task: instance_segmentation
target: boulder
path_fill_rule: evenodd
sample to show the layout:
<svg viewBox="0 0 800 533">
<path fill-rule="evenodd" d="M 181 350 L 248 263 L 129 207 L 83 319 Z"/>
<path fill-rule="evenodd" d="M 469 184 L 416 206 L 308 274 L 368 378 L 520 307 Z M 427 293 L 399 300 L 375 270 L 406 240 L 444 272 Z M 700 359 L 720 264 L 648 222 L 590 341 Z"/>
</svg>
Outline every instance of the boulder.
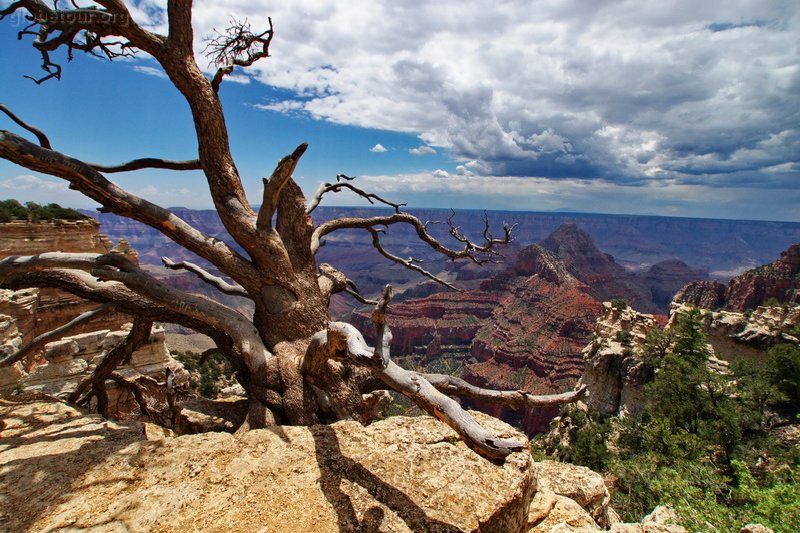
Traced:
<svg viewBox="0 0 800 533">
<path fill-rule="evenodd" d="M 608 525 L 608 510 L 611 497 L 601 475 L 586 467 L 552 461 L 543 461 L 536 464 L 535 473 L 538 491 L 550 491 L 558 495 L 569 498 L 575 502 L 588 513 L 590 519 L 598 525 L 603 526 Z"/>
</svg>

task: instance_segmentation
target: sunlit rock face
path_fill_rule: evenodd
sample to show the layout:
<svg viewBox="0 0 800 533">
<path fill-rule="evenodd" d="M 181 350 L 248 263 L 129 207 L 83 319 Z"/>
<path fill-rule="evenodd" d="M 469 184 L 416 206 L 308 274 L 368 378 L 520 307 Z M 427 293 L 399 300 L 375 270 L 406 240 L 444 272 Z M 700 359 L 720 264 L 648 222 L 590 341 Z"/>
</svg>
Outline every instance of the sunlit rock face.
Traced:
<svg viewBox="0 0 800 533">
<path fill-rule="evenodd" d="M 333 533 L 342 531 L 532 533 L 557 531 L 686 533 L 683 528 L 671 524 L 669 512 L 654 512 L 640 524 L 622 524 L 609 504 L 610 496 L 602 477 L 588 468 L 548 461 L 535 464 L 527 450 L 512 454 L 501 464 L 484 459 L 465 446 L 451 429 L 432 417 L 394 417 L 366 426 L 348 420 L 325 426 L 298 427 L 282 426 L 239 434 L 209 433 L 176 437 L 156 425 L 136 422 L 115 423 L 40 396 L 29 395 L 0 401 L 0 424 L 4 446 L 0 446 L 0 478 L 15 489 L 7 494 L 3 525 L 11 531 L 77 530 L 172 531 L 192 530 L 238 532 L 264 531 Z M 472 413 L 480 423 L 497 435 L 523 439 L 515 429 L 482 413 Z"/>
</svg>

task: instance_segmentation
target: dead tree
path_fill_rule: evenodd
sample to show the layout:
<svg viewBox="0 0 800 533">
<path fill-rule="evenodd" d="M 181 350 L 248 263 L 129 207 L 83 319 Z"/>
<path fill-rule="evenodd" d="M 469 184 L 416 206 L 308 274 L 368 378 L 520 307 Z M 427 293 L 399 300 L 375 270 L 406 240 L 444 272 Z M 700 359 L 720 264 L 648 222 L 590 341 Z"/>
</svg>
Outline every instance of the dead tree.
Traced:
<svg viewBox="0 0 800 533">
<path fill-rule="evenodd" d="M 324 184 L 309 202 L 291 176 L 308 145 L 303 144 L 279 161 L 271 175 L 263 180 L 263 196 L 256 211 L 248 201 L 230 151 L 228 133 L 218 92 L 227 74 L 269 56 L 269 46 L 274 34 L 271 19 L 263 32 L 253 32 L 248 24 L 236 23 L 207 46 L 218 69 L 209 79 L 195 61 L 190 0 L 168 0 L 166 36 L 143 29 L 120 0 L 98 0 L 94 7 L 51 7 L 40 0 L 17 0 L 0 12 L 2 17 L 21 13 L 29 22 L 19 38 L 32 37 L 34 48 L 41 53 L 44 76 L 33 79 L 37 84 L 62 75 L 62 69 L 49 55 L 56 50 L 79 51 L 112 58 L 142 50 L 156 60 L 190 107 L 197 139 L 197 159 L 177 161 L 148 157 L 109 167 L 85 162 L 58 151 L 45 134 L 3 107 L 2 111 L 37 140 L 33 141 L 10 131 L 0 130 L 0 157 L 31 170 L 58 177 L 102 206 L 100 210 L 137 220 L 153 228 L 215 266 L 231 283 L 194 264 L 163 260 L 168 268 L 186 269 L 222 291 L 250 299 L 256 308 L 252 319 L 213 300 L 169 287 L 118 254 L 49 253 L 24 257 L 10 257 L 0 262 L 0 285 L 7 288 L 56 287 L 134 316 L 144 325 L 154 321 L 179 324 L 210 336 L 230 361 L 251 403 L 246 425 L 251 428 L 275 424 L 315 424 L 351 417 L 368 423 L 377 395 L 387 389 L 398 391 L 457 431 L 468 445 L 486 457 L 501 458 L 524 445 L 519 441 L 497 438 L 481 427 L 451 396 L 529 407 L 574 401 L 582 391 L 550 397 L 536 397 L 521 391 L 488 391 L 457 380 L 405 371 L 390 360 L 391 333 L 384 317 L 391 293 L 387 289 L 373 316 L 378 332 L 378 347 L 371 348 L 352 324 L 331 321 L 328 310 L 331 295 L 340 291 L 358 295 L 354 284 L 329 264 L 318 265 L 315 256 L 323 237 L 341 229 L 358 228 L 370 233 L 373 245 L 385 257 L 441 282 L 414 260 L 399 257 L 382 246 L 382 233 L 397 225 L 411 226 L 422 241 L 446 257 L 480 262 L 493 256 L 497 245 L 509 242 L 512 228 L 505 226 L 502 239 L 491 238 L 487 228 L 480 243 L 469 239 L 450 222 L 450 234 L 459 245 L 450 248 L 429 234 L 427 225 L 395 204 L 355 187 L 347 176 L 339 176 L 336 183 Z M 105 177 L 110 173 L 152 168 L 180 170 L 202 169 L 221 222 L 244 253 L 223 241 L 203 233 L 168 210 L 124 190 Z M 325 194 L 343 189 L 395 209 L 393 214 L 368 218 L 339 218 L 314 226 L 309 215 Z"/>
</svg>

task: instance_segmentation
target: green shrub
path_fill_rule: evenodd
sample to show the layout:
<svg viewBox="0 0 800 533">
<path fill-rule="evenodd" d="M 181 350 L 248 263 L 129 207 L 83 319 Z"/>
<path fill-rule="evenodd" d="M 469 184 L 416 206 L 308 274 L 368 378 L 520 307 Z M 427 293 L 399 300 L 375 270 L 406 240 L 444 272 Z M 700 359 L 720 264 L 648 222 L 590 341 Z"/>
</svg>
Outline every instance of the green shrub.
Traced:
<svg viewBox="0 0 800 533">
<path fill-rule="evenodd" d="M 14 199 L 0 201 L 0 222 L 9 222 L 15 220 L 27 220 L 33 222 L 55 220 L 68 220 L 72 221 L 90 218 L 75 210 L 62 207 L 56 203 L 52 203 L 42 206 L 34 202 L 27 202 L 24 206 Z"/>
</svg>

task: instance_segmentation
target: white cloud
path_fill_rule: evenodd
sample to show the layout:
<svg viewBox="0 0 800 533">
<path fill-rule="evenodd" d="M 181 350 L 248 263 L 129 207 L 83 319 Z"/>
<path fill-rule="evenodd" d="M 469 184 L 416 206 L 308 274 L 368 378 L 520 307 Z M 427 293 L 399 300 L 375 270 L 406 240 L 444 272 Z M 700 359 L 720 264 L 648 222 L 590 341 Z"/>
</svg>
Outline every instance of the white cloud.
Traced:
<svg viewBox="0 0 800 533">
<path fill-rule="evenodd" d="M 92 208 L 98 204 L 76 191 L 69 190 L 67 182 L 51 178 L 45 178 L 29 174 L 0 179 L 0 199 L 14 198 L 23 203 L 33 201 L 42 204 L 57 203 L 63 206 Z M 5 169 L 0 168 L 0 173 Z"/>
<path fill-rule="evenodd" d="M 195 2 L 193 18 L 198 52 L 204 48 L 199 39 L 228 24 L 230 13 L 257 26 L 271 15 L 277 29 L 270 56 L 250 69 L 253 77 L 290 94 L 279 102 L 261 103 L 255 107 L 345 124 L 418 135 L 424 145 L 409 152 L 420 155 L 429 149 L 448 153 L 454 160 L 453 176 L 546 176 L 569 181 L 578 178 L 599 179 L 598 191 L 608 182 L 675 191 L 664 183 L 754 190 L 760 187 L 782 188 L 797 183 L 800 128 L 790 110 L 800 108 L 800 64 L 796 52 L 796 35 L 800 34 L 800 5 L 796 2 L 749 0 L 725 3 L 676 0 L 672 2 L 562 1 L 501 2 L 444 0 L 437 2 L 378 0 L 369 3 L 314 0 L 299 5 L 275 0 Z M 151 28 L 164 28 L 164 17 L 150 0 L 138 6 L 137 18 L 151 18 Z"/>
<path fill-rule="evenodd" d="M 437 153 L 435 149 L 427 145 L 423 145 L 416 148 L 409 149 L 409 153 L 413 155 L 421 156 L 430 155 L 434 155 Z"/>
<path fill-rule="evenodd" d="M 142 65 L 135 65 L 131 68 L 134 70 L 144 74 L 164 79 L 168 79 L 168 77 L 164 71 L 160 68 L 150 66 Z"/>
<path fill-rule="evenodd" d="M 58 191 L 68 191 L 68 185 L 62 181 L 54 181 L 45 179 L 32 175 L 20 175 L 8 179 L 0 180 L 0 189 L 6 189 L 12 191 L 45 191 L 49 192 Z"/>
<path fill-rule="evenodd" d="M 256 24 L 270 14 L 277 28 L 269 59 L 257 63 L 253 70 L 265 83 L 294 92 L 302 99 L 270 104 L 266 108 L 286 112 L 304 111 L 316 118 L 343 124 L 418 134 L 429 147 L 447 149 L 457 159 L 479 161 L 492 174 L 604 177 L 610 179 L 689 179 L 698 173 L 711 173 L 725 180 L 722 167 L 753 166 L 755 171 L 791 161 L 800 143 L 800 130 L 786 110 L 800 107 L 797 79 L 800 74 L 794 39 L 800 30 L 800 3 L 747 0 L 724 5 L 683 0 L 668 3 L 599 1 L 468 2 L 403 3 L 381 0 L 367 4 L 319 0 L 299 6 L 267 0 L 248 2 L 224 1 L 195 3 L 196 35 L 209 35 L 213 27 L 223 28 L 231 12 Z"/>
<path fill-rule="evenodd" d="M 437 169 L 432 173 L 434 177 L 439 178 L 446 178 L 450 176 L 450 174 L 446 171 L 441 169 Z"/>
<path fill-rule="evenodd" d="M 384 146 L 379 143 L 370 148 L 369 150 L 374 153 L 382 153 L 387 151 L 387 150 Z"/>
</svg>

